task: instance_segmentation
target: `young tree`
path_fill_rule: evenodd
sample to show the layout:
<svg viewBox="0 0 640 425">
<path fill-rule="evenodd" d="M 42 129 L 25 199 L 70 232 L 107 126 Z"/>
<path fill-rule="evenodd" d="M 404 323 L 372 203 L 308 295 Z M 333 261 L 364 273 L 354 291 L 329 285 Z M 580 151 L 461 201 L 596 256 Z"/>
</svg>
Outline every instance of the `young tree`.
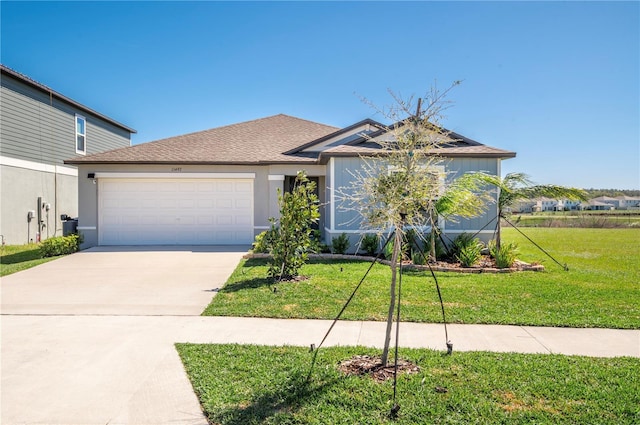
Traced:
<svg viewBox="0 0 640 425">
<path fill-rule="evenodd" d="M 472 177 L 463 177 L 459 184 L 452 184 L 449 193 L 445 189 L 445 176 L 439 171 L 442 160 L 436 152 L 439 147 L 452 141 L 451 135 L 438 124 L 451 103 L 446 100 L 447 93 L 460 82 L 455 82 L 444 91 L 433 88 L 422 98 L 416 100 L 412 97 L 405 100 L 391 93 L 396 104 L 381 113 L 395 123 L 387 129 L 385 137 L 370 140 L 380 145 L 376 156 L 362 157 L 363 165 L 361 170 L 352 171 L 352 182 L 348 187 L 338 188 L 344 209 L 357 211 L 361 215 L 361 228 L 380 232 L 386 229 L 395 232 L 391 262 L 390 300 L 382 360 L 385 365 L 388 360 L 393 314 L 396 307 L 396 287 L 398 264 L 405 228 L 421 228 L 429 224 L 435 233 L 438 214 L 467 216 L 475 208 L 480 208 L 481 196 L 474 190 L 478 187 L 470 184 Z M 431 247 L 434 256 L 435 246 Z"/>
<path fill-rule="evenodd" d="M 312 245 L 311 238 L 312 225 L 318 221 L 319 215 L 318 199 L 315 193 L 315 182 L 309 180 L 304 171 L 299 171 L 296 177 L 293 190 L 289 192 L 282 193 L 278 190 L 278 198 L 280 209 L 280 216 L 279 220 L 271 218 L 271 227 L 268 237 L 269 248 L 272 258 L 268 272 L 270 277 L 280 280 L 286 280 L 297 276 L 300 268 L 308 259 L 308 251 Z"/>
<path fill-rule="evenodd" d="M 501 179 L 496 177 L 495 185 L 499 188 L 500 192 L 498 200 L 498 213 L 496 233 L 496 248 L 499 249 L 501 244 L 501 227 L 500 220 L 503 216 L 505 209 L 511 206 L 518 200 L 540 197 L 546 197 L 554 199 L 565 199 L 586 201 L 587 197 L 586 193 L 580 189 L 554 185 L 536 185 L 530 180 L 529 176 L 523 173 L 510 173 Z"/>
</svg>

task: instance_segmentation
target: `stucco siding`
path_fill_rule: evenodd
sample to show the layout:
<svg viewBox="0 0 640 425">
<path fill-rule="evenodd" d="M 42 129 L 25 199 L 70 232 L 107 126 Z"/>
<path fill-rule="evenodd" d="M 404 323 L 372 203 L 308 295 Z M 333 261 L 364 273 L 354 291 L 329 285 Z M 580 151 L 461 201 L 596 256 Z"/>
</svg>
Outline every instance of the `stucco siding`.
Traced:
<svg viewBox="0 0 640 425">
<path fill-rule="evenodd" d="M 163 173 L 168 177 L 181 175 L 185 176 L 191 173 L 254 173 L 256 177 L 253 181 L 254 197 L 254 235 L 260 233 L 269 225 L 270 207 L 272 192 L 269 179 L 269 166 L 234 166 L 178 165 L 174 164 L 142 165 L 96 164 L 88 164 L 78 166 L 79 221 L 78 227 L 84 238 L 82 249 L 98 245 L 99 223 L 98 199 L 99 195 L 99 185 L 92 183 L 94 179 L 86 177 L 91 173 Z"/>
<path fill-rule="evenodd" d="M 76 218 L 78 210 L 78 196 L 77 177 L 3 165 L 0 168 L 0 189 L 2 194 L 0 202 L 0 234 L 4 236 L 5 244 L 23 244 L 36 241 L 36 233 L 40 233 L 41 240 L 51 237 L 62 235 L 62 224 L 60 220 L 60 215 L 65 214 Z M 37 219 L 38 197 L 42 198 L 43 204 L 50 204 L 50 211 L 42 210 L 43 227 L 38 229 Z M 26 214 L 31 210 L 35 211 L 35 217 L 29 222 Z"/>
</svg>

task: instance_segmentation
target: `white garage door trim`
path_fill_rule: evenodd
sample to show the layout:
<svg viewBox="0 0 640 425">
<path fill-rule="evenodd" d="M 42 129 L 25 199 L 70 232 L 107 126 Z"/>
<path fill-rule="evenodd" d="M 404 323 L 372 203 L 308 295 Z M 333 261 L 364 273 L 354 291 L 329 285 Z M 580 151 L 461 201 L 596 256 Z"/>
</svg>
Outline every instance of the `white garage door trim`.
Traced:
<svg viewBox="0 0 640 425">
<path fill-rule="evenodd" d="M 225 245 L 250 244 L 253 240 L 254 187 L 253 183 L 254 173 L 184 173 L 180 174 L 156 173 L 107 173 L 95 173 L 98 180 L 98 244 L 103 245 Z"/>
<path fill-rule="evenodd" d="M 95 178 L 123 178 L 130 179 L 141 178 L 164 179 L 213 179 L 217 178 L 230 179 L 255 179 L 255 173 L 137 173 L 115 172 L 94 172 Z"/>
</svg>

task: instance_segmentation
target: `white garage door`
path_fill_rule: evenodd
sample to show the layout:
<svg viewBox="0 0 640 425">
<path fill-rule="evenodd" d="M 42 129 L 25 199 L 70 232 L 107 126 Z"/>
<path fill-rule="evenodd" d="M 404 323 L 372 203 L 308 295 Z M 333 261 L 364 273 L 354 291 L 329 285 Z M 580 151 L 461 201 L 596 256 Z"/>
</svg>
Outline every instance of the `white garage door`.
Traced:
<svg viewBox="0 0 640 425">
<path fill-rule="evenodd" d="M 108 178 L 99 180 L 99 244 L 104 245 L 213 245 L 250 244 L 253 240 L 253 179 L 130 179 Z"/>
</svg>

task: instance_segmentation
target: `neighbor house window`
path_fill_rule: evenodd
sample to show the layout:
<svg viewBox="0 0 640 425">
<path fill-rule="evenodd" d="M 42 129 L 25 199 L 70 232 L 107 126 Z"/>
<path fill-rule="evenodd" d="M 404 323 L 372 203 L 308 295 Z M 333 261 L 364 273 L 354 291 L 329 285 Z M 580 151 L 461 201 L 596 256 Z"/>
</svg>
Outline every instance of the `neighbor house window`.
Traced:
<svg viewBox="0 0 640 425">
<path fill-rule="evenodd" d="M 81 154 L 86 154 L 86 119 L 80 115 L 75 115 L 76 143 L 76 153 Z"/>
</svg>

